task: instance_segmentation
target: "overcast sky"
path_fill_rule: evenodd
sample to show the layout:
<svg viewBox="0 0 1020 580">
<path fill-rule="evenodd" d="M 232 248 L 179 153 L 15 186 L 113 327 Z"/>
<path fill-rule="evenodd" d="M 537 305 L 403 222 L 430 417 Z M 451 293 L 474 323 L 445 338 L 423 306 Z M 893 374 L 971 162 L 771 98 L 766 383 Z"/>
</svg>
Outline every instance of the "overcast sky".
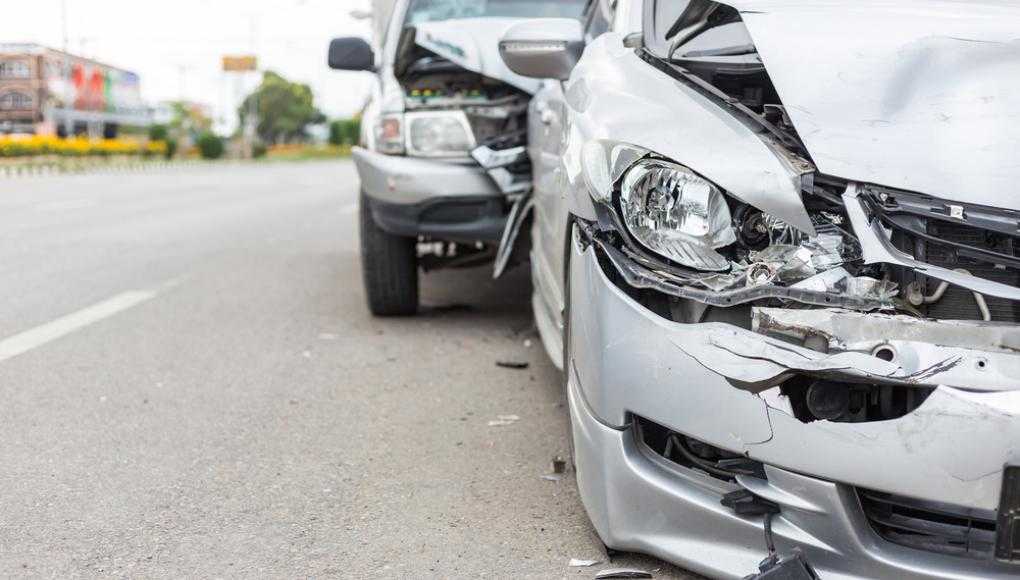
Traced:
<svg viewBox="0 0 1020 580">
<path fill-rule="evenodd" d="M 214 108 L 219 121 L 234 124 L 237 97 L 243 87 L 220 71 L 221 55 L 256 52 L 261 67 L 274 70 L 291 79 L 312 85 L 318 107 L 330 116 L 347 116 L 358 110 L 364 101 L 369 80 L 367 74 L 331 71 L 325 65 L 328 42 L 333 37 L 350 35 L 369 36 L 369 20 L 357 21 L 348 16 L 352 10 L 369 10 L 372 0 L 67 0 L 69 51 L 140 73 L 143 95 L 151 103 L 181 97 L 207 103 Z M 0 42 L 34 42 L 61 49 L 63 42 L 61 0 L 29 0 L 25 2 L 4 1 L 3 15 L 0 19 Z"/>
</svg>

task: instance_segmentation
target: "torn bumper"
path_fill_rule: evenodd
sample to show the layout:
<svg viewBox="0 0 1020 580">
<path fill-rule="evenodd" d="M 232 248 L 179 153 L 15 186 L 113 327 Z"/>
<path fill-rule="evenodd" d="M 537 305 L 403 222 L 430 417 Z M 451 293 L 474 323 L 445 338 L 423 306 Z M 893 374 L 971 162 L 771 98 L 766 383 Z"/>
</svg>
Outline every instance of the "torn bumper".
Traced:
<svg viewBox="0 0 1020 580">
<path fill-rule="evenodd" d="M 502 193 L 483 168 L 470 160 L 464 162 L 418 158 L 380 154 L 361 148 L 354 148 L 353 157 L 358 170 L 362 189 L 372 199 L 386 203 L 411 205 L 441 198 L 490 197 L 502 196 Z"/>
<path fill-rule="evenodd" d="M 392 234 L 409 237 L 423 236 L 452 241 L 469 243 L 477 241 L 494 243 L 499 241 L 506 223 L 509 207 L 506 197 L 484 170 L 472 161 L 454 162 L 385 155 L 355 147 L 353 154 L 363 189 L 370 204 L 373 218 L 380 228 Z"/>
<path fill-rule="evenodd" d="M 569 386 L 578 485 L 584 505 L 601 539 L 612 548 L 651 554 L 710 577 L 743 579 L 766 555 L 762 517 L 739 517 L 719 503 L 723 495 L 738 488 L 667 462 L 647 451 L 636 437 L 632 428 L 614 429 L 600 422 L 584 405 L 576 379 Z M 1016 578 L 1016 566 L 922 552 L 883 541 L 869 529 L 853 491 L 848 486 L 766 465 L 771 500 L 779 500 L 781 514 L 771 521 L 775 542 L 781 554 L 798 546 L 823 578 L 910 579 Z"/>
<path fill-rule="evenodd" d="M 910 549 L 887 542 L 870 529 L 853 489 L 857 487 L 976 509 L 995 510 L 998 505 L 1004 465 L 1020 463 L 1020 391 L 972 392 L 941 385 L 919 408 L 899 419 L 869 423 L 804 422 L 768 404 L 748 383 L 767 383 L 788 372 L 857 373 L 863 378 L 886 377 L 894 381 L 929 381 L 933 376 L 904 372 L 901 367 L 858 352 L 831 356 L 722 323 L 678 324 L 652 313 L 615 286 L 603 272 L 591 245 L 584 249 L 571 243 L 571 383 L 579 482 L 586 505 L 597 528 L 610 546 L 653 553 L 709 574 L 739 576 L 748 573 L 764 555 L 760 522 L 738 517 L 718 506 L 718 490 L 706 492 L 704 482 L 694 483 L 639 461 L 628 428 L 635 414 L 712 445 L 753 458 L 769 466 L 770 484 L 782 488 L 785 504 L 777 531 L 789 547 L 800 544 L 821 570 L 851 577 L 948 578 L 974 574 L 985 577 L 1017 575 L 1017 566 Z"/>
</svg>

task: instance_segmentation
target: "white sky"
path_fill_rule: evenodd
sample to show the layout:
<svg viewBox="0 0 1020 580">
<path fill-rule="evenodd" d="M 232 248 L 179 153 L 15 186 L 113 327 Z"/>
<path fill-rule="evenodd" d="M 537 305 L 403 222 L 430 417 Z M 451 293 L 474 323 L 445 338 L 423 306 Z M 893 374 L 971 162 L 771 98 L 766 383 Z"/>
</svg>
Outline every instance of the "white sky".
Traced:
<svg viewBox="0 0 1020 580">
<path fill-rule="evenodd" d="M 339 36 L 369 36 L 371 21 L 351 19 L 351 10 L 370 10 L 371 0 L 67 0 L 69 51 L 140 73 L 143 96 L 151 103 L 182 97 L 212 106 L 221 127 L 232 127 L 236 120 L 236 106 L 242 89 L 254 86 L 255 78 L 249 78 L 243 87 L 220 71 L 222 54 L 257 53 L 260 67 L 275 70 L 291 80 L 309 83 L 315 92 L 316 105 L 329 116 L 349 116 L 362 106 L 369 86 L 368 73 L 331 71 L 325 64 L 329 39 Z M 26 2 L 4 2 L 0 26 L 0 42 L 34 42 L 60 49 L 63 43 L 61 0 L 30 0 Z"/>
</svg>

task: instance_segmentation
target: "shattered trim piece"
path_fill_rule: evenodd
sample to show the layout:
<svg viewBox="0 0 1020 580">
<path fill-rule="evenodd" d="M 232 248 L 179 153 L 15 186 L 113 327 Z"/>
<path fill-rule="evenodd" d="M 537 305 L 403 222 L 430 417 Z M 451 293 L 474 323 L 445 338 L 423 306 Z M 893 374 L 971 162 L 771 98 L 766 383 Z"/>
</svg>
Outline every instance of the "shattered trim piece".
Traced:
<svg viewBox="0 0 1020 580">
<path fill-rule="evenodd" d="M 838 306 L 855 310 L 872 311 L 890 307 L 887 302 L 801 288 L 783 287 L 767 284 L 732 290 L 716 291 L 679 285 L 664 275 L 639 264 L 607 241 L 589 225 L 581 223 L 579 228 L 588 240 L 599 248 L 609 260 L 628 284 L 636 288 L 650 289 L 681 298 L 692 299 L 712 306 L 729 307 L 767 298 L 786 299 L 805 304 L 828 307 Z"/>
<path fill-rule="evenodd" d="M 487 145 L 482 145 L 475 148 L 471 151 L 471 156 L 484 168 L 489 169 L 500 167 L 504 167 L 527 159 L 526 147 L 522 145 L 501 150 L 493 149 Z"/>
</svg>

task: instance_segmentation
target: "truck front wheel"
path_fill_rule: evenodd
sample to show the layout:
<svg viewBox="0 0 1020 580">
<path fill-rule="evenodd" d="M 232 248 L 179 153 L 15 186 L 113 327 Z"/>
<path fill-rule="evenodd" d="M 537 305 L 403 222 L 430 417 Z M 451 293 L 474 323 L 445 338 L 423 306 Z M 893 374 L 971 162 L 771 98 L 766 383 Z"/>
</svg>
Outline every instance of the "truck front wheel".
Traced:
<svg viewBox="0 0 1020 580">
<path fill-rule="evenodd" d="M 418 263 L 416 239 L 393 235 L 379 228 L 372 217 L 369 199 L 362 192 L 360 200 L 360 238 L 362 273 L 369 310 L 375 316 L 411 316 L 418 311 Z"/>
</svg>

